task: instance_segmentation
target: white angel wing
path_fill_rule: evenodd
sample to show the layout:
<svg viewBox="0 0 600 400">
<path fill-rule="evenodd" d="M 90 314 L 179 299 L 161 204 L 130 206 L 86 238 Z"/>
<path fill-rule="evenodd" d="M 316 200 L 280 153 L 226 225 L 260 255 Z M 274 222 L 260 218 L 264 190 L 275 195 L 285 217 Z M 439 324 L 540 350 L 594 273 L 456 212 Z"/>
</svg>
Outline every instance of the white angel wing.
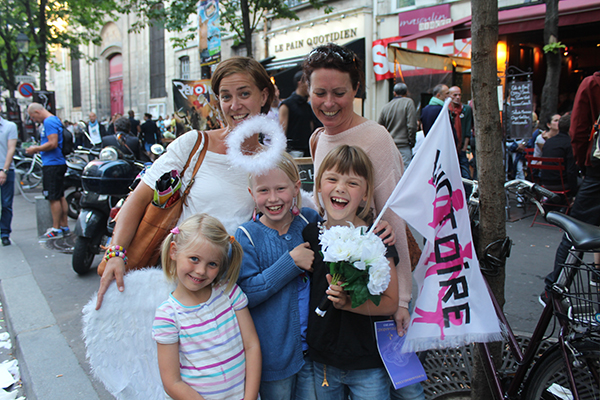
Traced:
<svg viewBox="0 0 600 400">
<path fill-rule="evenodd" d="M 125 291 L 119 292 L 115 284 L 111 284 L 104 297 L 101 309 L 95 311 L 96 293 L 83 309 L 83 335 L 87 351 L 87 356 L 94 376 L 103 383 L 109 392 L 118 399 L 164 400 L 165 396 L 158 367 L 156 344 L 152 336 L 152 326 L 156 309 L 164 301 L 175 288 L 175 284 L 167 281 L 161 269 L 150 268 L 130 272 L 124 277 Z"/>
</svg>

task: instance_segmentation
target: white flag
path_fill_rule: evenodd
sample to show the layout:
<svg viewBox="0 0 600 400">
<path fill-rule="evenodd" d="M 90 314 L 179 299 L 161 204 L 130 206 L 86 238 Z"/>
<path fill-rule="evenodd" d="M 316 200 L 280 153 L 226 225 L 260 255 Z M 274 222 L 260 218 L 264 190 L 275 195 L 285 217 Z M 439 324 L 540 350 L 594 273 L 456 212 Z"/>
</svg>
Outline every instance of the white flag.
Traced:
<svg viewBox="0 0 600 400">
<path fill-rule="evenodd" d="M 418 285 L 418 295 L 403 351 L 417 351 L 435 348 L 455 347 L 473 342 L 497 341 L 501 339 L 499 323 L 488 291 L 482 276 L 472 240 L 469 217 L 456 149 L 449 117 L 447 100 L 433 126 L 381 212 L 381 216 L 388 207 L 421 233 L 427 239 L 422 254 L 413 275 Z"/>
</svg>

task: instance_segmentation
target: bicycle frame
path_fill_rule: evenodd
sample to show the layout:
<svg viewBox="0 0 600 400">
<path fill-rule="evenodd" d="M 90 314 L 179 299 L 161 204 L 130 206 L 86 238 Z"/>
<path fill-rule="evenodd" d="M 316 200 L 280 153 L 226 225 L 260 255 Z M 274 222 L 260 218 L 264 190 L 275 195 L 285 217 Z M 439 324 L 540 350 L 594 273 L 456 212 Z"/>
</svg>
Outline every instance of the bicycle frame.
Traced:
<svg viewBox="0 0 600 400">
<path fill-rule="evenodd" d="M 483 364 L 489 381 L 491 377 L 491 390 L 495 400 L 516 398 L 522 388 L 526 375 L 533 363 L 534 358 L 543 339 L 546 331 L 554 315 L 556 310 L 563 310 L 560 301 L 554 291 L 549 291 L 551 301 L 546 304 L 539 319 L 530 341 L 523 352 L 499 304 L 488 286 L 488 291 L 490 295 L 498 317 L 505 329 L 506 337 L 511 353 L 517 362 L 518 367 L 510 384 L 506 390 L 502 386 L 498 372 L 493 361 L 489 347 L 487 343 L 476 343 L 483 358 Z M 568 355 L 568 350 L 565 338 L 570 330 L 568 322 L 565 318 L 558 318 L 560 329 L 558 337 L 560 349 L 563 356 L 574 400 L 580 400 Z M 570 251 L 567 261 L 573 263 L 579 258 Z M 576 253 L 581 257 L 582 253 Z"/>
</svg>

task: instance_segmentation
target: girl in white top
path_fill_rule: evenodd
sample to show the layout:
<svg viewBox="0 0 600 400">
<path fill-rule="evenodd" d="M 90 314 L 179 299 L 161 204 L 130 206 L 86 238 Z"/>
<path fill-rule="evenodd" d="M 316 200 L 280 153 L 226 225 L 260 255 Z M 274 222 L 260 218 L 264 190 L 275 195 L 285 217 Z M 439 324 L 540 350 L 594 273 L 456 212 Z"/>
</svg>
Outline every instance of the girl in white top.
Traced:
<svg viewBox="0 0 600 400">
<path fill-rule="evenodd" d="M 179 221 L 199 211 L 206 212 L 223 221 L 230 234 L 242 223 L 250 220 L 253 208 L 253 202 L 247 190 L 247 179 L 246 174 L 235 172 L 229 165 L 225 159 L 227 148 L 225 140 L 231 130 L 247 119 L 260 113 L 267 114 L 274 96 L 274 87 L 263 66 L 255 60 L 245 57 L 234 57 L 220 63 L 213 75 L 211 83 L 212 89 L 218 99 L 225 127 L 206 132 L 209 138 L 208 150 L 203 163 L 198 172 Z M 127 249 L 135 233 L 147 206 L 152 201 L 156 179 L 166 172 L 175 169 L 181 171 L 198 136 L 197 131 L 191 131 L 176 140 L 168 147 L 168 151 L 150 168 L 142 184 L 138 185 L 121 210 L 113 235 L 112 243 Z M 104 294 L 111 281 L 116 280 L 119 291 L 124 291 L 123 276 L 126 269 L 122 257 L 114 257 L 109 260 L 103 273 L 98 294 L 96 308 L 100 308 Z M 250 155 L 261 149 L 257 134 L 246 139 L 242 146 L 243 151 Z M 192 177 L 185 176 L 183 184 L 187 184 Z M 188 169 L 193 171 L 193 163 Z"/>
</svg>

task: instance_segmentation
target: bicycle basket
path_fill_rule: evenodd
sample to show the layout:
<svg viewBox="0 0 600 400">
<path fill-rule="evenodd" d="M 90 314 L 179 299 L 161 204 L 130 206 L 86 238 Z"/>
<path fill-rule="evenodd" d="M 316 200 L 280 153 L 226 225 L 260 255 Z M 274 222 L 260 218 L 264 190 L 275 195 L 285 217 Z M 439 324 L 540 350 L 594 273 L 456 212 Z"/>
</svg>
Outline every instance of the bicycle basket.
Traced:
<svg viewBox="0 0 600 400">
<path fill-rule="evenodd" d="M 600 331 L 600 269 L 595 268 L 593 264 L 581 263 L 578 262 L 573 264 L 566 264 L 563 266 L 566 277 L 567 275 L 572 283 L 566 288 L 564 288 L 562 294 L 564 297 L 562 304 L 566 306 L 567 315 L 571 321 L 578 325 L 585 327 L 597 332 Z"/>
</svg>

